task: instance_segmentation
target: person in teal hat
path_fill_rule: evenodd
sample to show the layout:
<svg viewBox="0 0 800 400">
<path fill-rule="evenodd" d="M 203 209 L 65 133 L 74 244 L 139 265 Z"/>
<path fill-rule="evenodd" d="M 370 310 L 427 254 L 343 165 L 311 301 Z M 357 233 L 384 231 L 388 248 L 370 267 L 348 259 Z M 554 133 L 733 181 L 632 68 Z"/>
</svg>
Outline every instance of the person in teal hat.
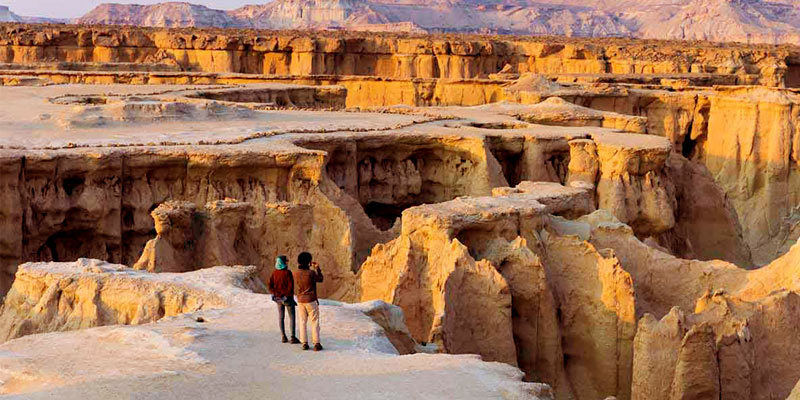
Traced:
<svg viewBox="0 0 800 400">
<path fill-rule="evenodd" d="M 295 336 L 295 309 L 296 303 L 294 297 L 294 282 L 293 275 L 288 268 L 288 260 L 286 256 L 281 255 L 276 258 L 275 268 L 270 277 L 268 284 L 269 290 L 272 295 L 272 300 L 275 301 L 278 309 L 278 318 L 283 344 L 291 341 L 292 345 L 301 343 Z M 291 340 L 287 339 L 285 328 L 285 316 L 287 309 L 290 318 Z"/>
</svg>

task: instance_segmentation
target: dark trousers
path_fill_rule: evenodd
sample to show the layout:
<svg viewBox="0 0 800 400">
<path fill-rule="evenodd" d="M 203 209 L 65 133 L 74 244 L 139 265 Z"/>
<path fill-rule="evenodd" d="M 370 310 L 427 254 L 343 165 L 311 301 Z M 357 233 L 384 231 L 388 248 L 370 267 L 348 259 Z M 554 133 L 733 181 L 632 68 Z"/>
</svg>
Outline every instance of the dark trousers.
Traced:
<svg viewBox="0 0 800 400">
<path fill-rule="evenodd" d="M 295 325 L 295 306 L 291 306 L 280 303 L 276 303 L 278 310 L 279 324 L 280 330 L 283 336 L 286 336 L 285 329 L 285 325 L 284 321 L 285 319 L 286 309 L 288 309 L 289 319 L 290 319 L 291 337 L 294 337 L 296 328 Z"/>
</svg>

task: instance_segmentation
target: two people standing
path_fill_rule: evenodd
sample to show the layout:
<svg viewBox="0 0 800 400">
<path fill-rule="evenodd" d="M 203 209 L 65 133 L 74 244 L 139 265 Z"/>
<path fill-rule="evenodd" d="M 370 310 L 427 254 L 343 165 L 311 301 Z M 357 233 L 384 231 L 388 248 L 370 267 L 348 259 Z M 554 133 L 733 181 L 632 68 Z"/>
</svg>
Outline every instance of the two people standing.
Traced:
<svg viewBox="0 0 800 400">
<path fill-rule="evenodd" d="M 307 326 L 310 319 L 311 325 L 311 336 L 314 346 L 314 351 L 320 351 L 324 348 L 320 345 L 319 305 L 316 284 L 323 282 L 323 275 L 317 263 L 312 261 L 312 254 L 303 251 L 298 257 L 298 270 L 293 273 L 288 269 L 288 261 L 286 256 L 279 256 L 276 260 L 275 270 L 270 277 L 268 285 L 273 301 L 277 303 L 279 324 L 282 336 L 282 342 L 295 344 L 302 343 L 303 350 L 310 350 L 307 335 Z M 295 334 L 295 307 L 299 308 L 301 326 L 299 341 Z M 285 316 L 288 310 L 290 321 L 291 339 L 287 338 L 285 330 Z M 295 285 L 297 290 L 297 303 L 294 297 Z"/>
</svg>

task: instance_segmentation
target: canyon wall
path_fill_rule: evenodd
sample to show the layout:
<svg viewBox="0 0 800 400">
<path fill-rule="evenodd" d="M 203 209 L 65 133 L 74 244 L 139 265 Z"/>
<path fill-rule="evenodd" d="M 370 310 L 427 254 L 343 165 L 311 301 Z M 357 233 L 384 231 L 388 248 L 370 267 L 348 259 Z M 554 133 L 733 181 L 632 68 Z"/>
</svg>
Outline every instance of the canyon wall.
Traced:
<svg viewBox="0 0 800 400">
<path fill-rule="evenodd" d="M 577 119 L 584 124 L 599 123 L 586 121 L 602 121 L 596 110 L 647 118 L 643 130 L 648 134 L 666 137 L 673 143 L 675 155 L 670 158 L 669 169 L 678 182 L 685 182 L 685 190 L 678 189 L 679 206 L 689 213 L 695 213 L 694 221 L 678 224 L 684 238 L 691 238 L 691 242 L 675 243 L 674 235 L 663 235 L 657 239 L 661 244 L 687 257 L 720 258 L 745 266 L 752 264 L 764 265 L 787 251 L 799 237 L 796 190 L 791 189 L 797 185 L 798 111 L 800 96 L 793 90 L 755 86 L 716 86 L 707 89 L 694 87 L 673 91 L 621 85 L 598 88 L 582 84 L 559 84 L 532 77 L 524 77 L 515 84 L 504 89 L 504 96 L 518 101 L 536 103 L 539 110 L 535 122 L 550 125 L 563 125 Z M 585 116 L 562 121 L 554 118 L 567 112 L 570 107 L 556 104 L 555 97 L 591 109 L 595 114 L 579 109 L 570 112 Z M 726 221 L 722 225 L 735 225 L 741 240 L 724 234 L 716 234 L 720 228 L 715 221 Z M 726 249 L 739 249 L 725 255 Z"/>
<path fill-rule="evenodd" d="M 23 261 L 60 261 L 92 256 L 96 258 L 133 265 L 146 243 L 155 233 L 150 212 L 168 199 L 191 200 L 200 204 L 231 197 L 249 201 L 255 209 L 263 210 L 268 202 L 294 200 L 305 195 L 302 187 L 310 188 L 310 182 L 318 180 L 322 156 L 313 152 L 275 154 L 271 157 L 255 148 L 225 152 L 220 148 L 208 149 L 169 147 L 130 151 L 111 148 L 73 151 L 59 150 L 33 152 L 4 150 L 2 156 L 3 169 L 17 174 L 4 174 L 6 189 L 2 196 L 4 205 L 3 231 L 7 233 L 2 241 L 4 267 L 3 290 L 7 291 L 11 284 L 16 266 Z"/>
<path fill-rule="evenodd" d="M 412 337 L 420 341 L 433 341 L 449 353 L 469 352 L 520 366 L 532 378 L 552 385 L 558 398 L 700 398 L 727 396 L 734 398 L 785 398 L 798 380 L 796 348 L 787 338 L 794 334 L 797 316 L 797 257 L 800 245 L 761 270 L 747 271 L 727 262 L 678 259 L 637 239 L 632 229 L 602 209 L 574 220 L 553 216 L 568 210 L 589 212 L 593 207 L 585 191 L 552 184 L 523 184 L 517 191 L 500 190 L 491 198 L 462 198 L 449 202 L 412 208 L 403 213 L 403 230 L 399 238 L 375 248 L 361 269 L 356 290 L 360 300 L 381 299 L 404 309 Z M 516 350 L 507 346 L 512 335 Z"/>
<path fill-rule="evenodd" d="M 508 64 L 514 73 L 562 74 L 566 73 L 599 74 L 666 74 L 711 73 L 740 77 L 743 84 L 752 75 L 762 84 L 772 86 L 796 85 L 796 70 L 800 69 L 799 51 L 793 47 L 746 45 L 713 45 L 700 42 L 688 46 L 675 42 L 652 42 L 623 39 L 568 39 L 547 37 L 509 38 L 472 36 L 414 36 L 319 32 L 310 35 L 285 32 L 218 30 L 179 30 L 114 27 L 41 26 L 11 24 L 0 27 L 0 63 L 31 64 L 54 61 L 81 63 L 129 63 L 179 66 L 183 71 L 228 72 L 255 74 L 307 76 L 314 75 L 355 75 L 405 79 L 432 78 L 455 80 L 487 77 L 500 71 Z"/>
</svg>

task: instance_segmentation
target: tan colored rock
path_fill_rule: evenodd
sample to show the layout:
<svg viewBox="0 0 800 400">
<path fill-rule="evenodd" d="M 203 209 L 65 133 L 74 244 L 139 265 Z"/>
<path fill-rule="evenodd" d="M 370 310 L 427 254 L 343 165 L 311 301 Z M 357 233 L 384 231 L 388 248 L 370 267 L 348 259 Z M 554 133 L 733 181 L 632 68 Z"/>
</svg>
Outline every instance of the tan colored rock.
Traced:
<svg viewBox="0 0 800 400">
<path fill-rule="evenodd" d="M 48 61 L 46 54 L 59 54 L 59 61 L 72 62 L 169 64 L 172 59 L 184 70 L 287 75 L 372 75 L 390 78 L 423 78 L 472 79 L 498 73 L 508 64 L 520 73 L 574 73 L 654 74 L 717 71 L 735 76 L 738 71 L 761 75 L 760 79 L 764 85 L 780 85 L 791 77 L 793 50 L 779 47 L 738 44 L 721 47 L 699 42 L 689 46 L 667 42 L 655 47 L 650 42 L 619 38 L 586 39 L 576 38 L 563 39 L 530 37 L 517 39 L 436 36 L 418 37 L 316 31 L 311 35 L 300 37 L 291 32 L 282 32 L 272 36 L 255 35 L 250 31 L 228 31 L 224 34 L 211 30 L 194 29 L 192 35 L 176 30 L 123 27 L 85 27 L 75 28 L 16 25 L 0 31 L 0 61 L 11 63 L 33 63 Z M 124 46 L 131 51 L 116 51 Z"/>
<path fill-rule="evenodd" d="M 645 124 L 647 120 L 642 117 L 637 117 L 608 112 L 599 111 L 570 103 L 559 97 L 551 97 L 531 107 L 530 112 L 517 117 L 527 122 L 544 125 L 567 126 L 592 126 L 603 127 L 633 133 L 646 133 Z"/>
<path fill-rule="evenodd" d="M 753 265 L 749 247 L 745 241 L 737 212 L 724 192 L 715 181 L 713 177 L 703 165 L 686 160 L 683 156 L 673 152 L 667 161 L 666 173 L 675 188 L 676 218 L 674 229 L 657 236 L 657 241 L 674 255 L 687 259 L 711 260 L 716 259 L 728 261 L 741 267 L 748 268 Z"/>
<path fill-rule="evenodd" d="M 245 224 L 246 219 L 252 218 L 252 208 L 249 204 L 227 199 L 227 200 L 208 203 L 203 210 L 198 212 L 193 204 L 185 202 L 168 202 L 155 209 L 152 214 L 156 224 L 157 237 L 147 243 L 141 257 L 133 268 L 152 272 L 185 272 L 218 265 L 233 264 L 237 262 L 250 263 L 258 262 L 264 264 L 269 260 L 261 260 L 251 232 Z"/>
<path fill-rule="evenodd" d="M 616 258 L 572 237 L 556 237 L 548 234 L 544 240 L 546 257 L 544 263 L 548 278 L 558 305 L 560 326 L 563 337 L 564 366 L 577 398 L 602 398 L 611 395 L 628 399 L 632 372 L 631 368 L 632 348 L 635 328 L 634 291 L 631 276 L 625 271 Z"/>
<path fill-rule="evenodd" d="M 722 395 L 737 398 L 761 398 L 774 389 L 786 396 L 797 378 L 795 362 L 795 345 L 776 345 L 784 342 L 783 335 L 793 335 L 794 306 L 797 296 L 796 262 L 799 246 L 766 267 L 752 272 L 717 261 L 707 262 L 680 260 L 648 246 L 634 237 L 629 227 L 620 224 L 605 211 L 601 210 L 572 222 L 554 219 L 547 228 L 560 235 L 573 234 L 590 241 L 595 246 L 613 251 L 622 266 L 632 279 L 637 316 L 641 315 L 632 352 L 633 361 L 632 398 L 693 398 Z M 774 379 L 761 380 L 762 374 L 774 374 Z M 760 384 L 767 381 L 774 382 L 773 386 Z M 694 314 L 688 314 L 682 310 L 694 310 Z M 659 322 L 654 316 L 663 317 Z"/>
<path fill-rule="evenodd" d="M 511 297 L 507 283 L 489 262 L 475 262 L 464 246 L 457 241 L 448 241 L 445 236 L 432 232 L 415 232 L 414 237 L 429 237 L 425 244 L 431 248 L 427 262 L 418 263 L 419 256 L 411 249 L 420 245 L 412 238 L 403 236 L 385 245 L 378 245 L 371 256 L 362 266 L 359 276 L 360 282 L 360 298 L 364 300 L 381 299 L 404 308 L 410 332 L 420 342 L 435 342 L 441 346 L 443 351 L 454 353 L 480 353 L 485 359 L 516 364 L 516 356 L 513 341 L 511 317 Z M 437 291 L 430 291 L 429 285 L 438 287 Z M 426 281 L 421 281 L 416 277 L 427 277 Z"/>
<path fill-rule="evenodd" d="M 27 335 L 38 333 L 75 330 L 107 325 L 134 325 L 154 322 L 166 317 L 199 310 L 227 307 L 228 303 L 225 299 L 214 294 L 212 288 L 175 284 L 166 276 L 159 279 L 144 279 L 145 274 L 127 270 L 124 266 L 109 264 L 95 260 L 82 259 L 74 263 L 30 263 L 20 267 L 12 288 L 6 296 L 0 314 L 0 329 L 3 341 Z M 252 267 L 241 267 L 233 281 L 245 288 L 263 291 L 263 286 L 255 279 L 256 269 Z"/>
<path fill-rule="evenodd" d="M 623 222 L 631 226 L 640 235 L 656 234 L 671 229 L 675 223 L 675 212 L 674 187 L 669 178 L 665 176 L 663 168 L 672 148 L 667 144 L 651 141 L 645 136 L 638 137 L 632 136 L 623 138 L 617 135 L 604 134 L 592 137 L 597 144 L 597 154 L 600 168 L 597 186 L 598 208 L 608 210 Z M 646 143 L 638 146 L 630 146 L 637 138 Z"/>
<path fill-rule="evenodd" d="M 416 353 L 422 351 L 417 342 L 413 339 L 405 324 L 405 318 L 401 308 L 381 301 L 374 301 L 356 305 L 358 308 L 384 329 L 386 335 L 399 354 L 403 355 Z"/>
<path fill-rule="evenodd" d="M 135 269 L 144 270 L 151 272 L 184 272 L 196 268 L 196 258 L 198 242 L 194 236 L 194 224 L 200 219 L 196 212 L 194 204 L 186 202 L 168 202 L 157 207 L 151 214 L 155 223 L 157 237 L 147 243 L 139 260 L 134 266 Z"/>
<path fill-rule="evenodd" d="M 708 123 L 708 132 L 704 142 L 704 162 L 717 182 L 728 195 L 738 213 L 742 226 L 747 227 L 744 235 L 752 250 L 755 264 L 765 264 L 786 251 L 796 240 L 793 223 L 797 201 L 795 192 L 791 189 L 796 183 L 798 165 L 793 152 L 798 123 L 797 119 L 799 98 L 792 92 L 751 87 L 728 89 L 712 97 Z"/>
<path fill-rule="evenodd" d="M 334 395 L 374 397 L 388 390 L 399 393 L 414 392 L 424 396 L 448 393 L 460 398 L 512 397 L 522 399 L 553 399 L 551 389 L 545 384 L 521 382 L 522 372 L 506 364 L 484 362 L 471 355 L 460 356 L 427 354 L 400 356 L 392 343 L 414 344 L 403 324 L 403 313 L 396 307 L 380 302 L 350 305 L 322 300 L 321 309 L 325 319 L 324 343 L 335 343 L 335 351 L 325 351 L 308 360 L 292 346 L 280 344 L 275 305 L 263 292 L 254 267 L 218 267 L 185 273 L 153 274 L 95 260 L 81 260 L 69 263 L 31 263 L 20 267 L 14 287 L 0 311 L 2 329 L 26 326 L 39 333 L 0 343 L 0 393 L 7 396 L 102 399 L 108 392 L 156 396 L 184 395 L 212 399 L 217 391 L 266 397 L 275 392 L 300 396 L 308 389 Z M 390 383 L 331 391 L 341 376 L 373 382 L 376 372 L 399 378 Z M 261 370 L 277 363 L 286 363 L 272 374 L 269 386 L 245 372 L 254 368 Z M 291 366 L 310 371 L 316 378 L 301 389 L 291 381 L 298 376 Z M 188 385 L 162 385 L 165 375 L 180 374 Z M 11 329 L 18 334 L 31 332 Z"/>
<path fill-rule="evenodd" d="M 567 184 L 570 186 L 586 186 L 592 188 L 596 185 L 599 168 L 599 160 L 597 154 L 597 146 L 592 140 L 586 139 L 576 139 L 569 142 L 570 148 L 570 153 L 569 172 L 567 178 Z"/>
<path fill-rule="evenodd" d="M 562 237 L 540 232 L 546 222 L 546 214 L 580 210 L 591 213 L 593 205 L 586 189 L 566 188 L 552 183 L 523 183 L 515 189 L 496 190 L 494 198 L 465 198 L 439 204 L 412 208 L 404 212 L 401 237 L 385 245 L 378 245 L 359 271 L 359 289 L 362 300 L 381 299 L 404 308 L 411 333 L 419 340 L 432 336 L 468 338 L 467 332 L 474 336 L 483 333 L 489 321 L 499 327 L 512 326 L 515 346 L 510 357 L 531 376 L 553 385 L 559 398 L 590 398 L 598 394 L 629 397 L 633 335 L 635 331 L 634 296 L 630 278 L 616 259 L 573 237 Z M 447 324 L 449 316 L 456 311 L 462 315 L 474 305 L 467 294 L 479 279 L 486 286 L 499 279 L 510 298 L 510 310 L 487 295 L 489 289 L 482 289 L 483 306 L 455 326 Z M 451 277 L 438 277 L 456 258 L 456 265 L 476 266 L 465 270 L 470 281 L 445 270 Z M 472 339 L 475 346 L 482 344 L 487 347 L 472 349 L 485 357 L 496 357 L 498 347 L 489 347 L 487 342 Z M 444 350 L 451 352 L 453 343 L 443 339 Z M 451 282 L 461 282 L 456 292 L 447 284 Z M 609 309 L 606 314 L 598 314 L 597 309 Z M 482 268 L 487 268 L 482 276 L 476 273 Z M 445 323 L 435 322 L 439 314 Z M 587 331 L 593 332 L 592 338 L 584 335 Z"/>
<path fill-rule="evenodd" d="M 634 368 L 635 374 L 633 391 L 635 399 L 728 397 L 733 398 L 783 398 L 789 394 L 798 378 L 796 364 L 798 348 L 784 339 L 796 333 L 796 311 L 800 298 L 796 292 L 781 291 L 767 296 L 755 302 L 744 302 L 723 294 L 708 295 L 699 300 L 695 313 L 684 317 L 683 313 L 676 309 L 659 322 L 648 315 L 642 320 L 636 341 Z M 669 386 L 663 385 L 671 379 Z M 668 394 L 665 387 L 671 388 Z"/>
<path fill-rule="evenodd" d="M 561 398 L 571 397 L 573 390 L 563 368 L 563 359 L 562 338 L 559 331 L 555 300 L 548 284 L 544 268 L 538 256 L 529 249 L 525 240 L 519 237 L 512 242 L 501 239 L 495 239 L 480 257 L 490 261 L 498 270 L 509 285 L 512 299 L 512 318 L 518 365 L 526 374 L 529 381 L 550 382 Z"/>
</svg>

